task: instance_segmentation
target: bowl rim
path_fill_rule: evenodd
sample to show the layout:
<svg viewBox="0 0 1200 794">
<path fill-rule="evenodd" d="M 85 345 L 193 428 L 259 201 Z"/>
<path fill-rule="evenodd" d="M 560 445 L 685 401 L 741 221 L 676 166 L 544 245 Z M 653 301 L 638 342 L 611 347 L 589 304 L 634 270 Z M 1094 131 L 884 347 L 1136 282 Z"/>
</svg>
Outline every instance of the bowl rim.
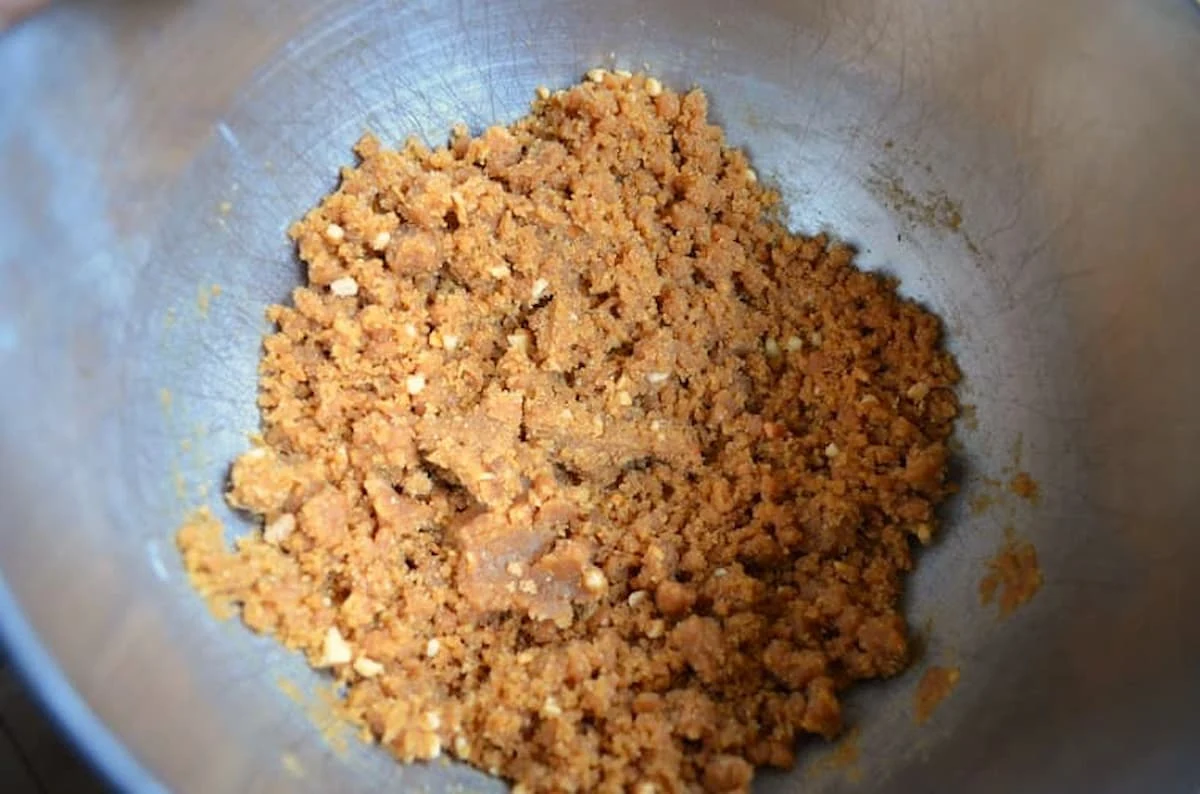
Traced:
<svg viewBox="0 0 1200 794">
<path fill-rule="evenodd" d="M 0 575 L 0 651 L 7 655 L 12 671 L 59 733 L 111 790 L 122 792 L 167 792 L 166 788 L 134 756 L 124 744 L 92 710 L 75 689 L 31 626 L 4 579 Z"/>
</svg>

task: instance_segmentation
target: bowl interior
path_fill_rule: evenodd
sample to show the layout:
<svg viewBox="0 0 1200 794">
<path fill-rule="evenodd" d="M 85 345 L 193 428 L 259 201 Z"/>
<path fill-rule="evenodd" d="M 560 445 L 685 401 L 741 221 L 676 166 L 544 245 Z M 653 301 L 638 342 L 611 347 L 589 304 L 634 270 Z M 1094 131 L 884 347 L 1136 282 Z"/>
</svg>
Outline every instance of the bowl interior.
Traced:
<svg viewBox="0 0 1200 794">
<path fill-rule="evenodd" d="M 500 784 L 462 766 L 402 766 L 345 736 L 323 736 L 320 678 L 268 641 L 211 618 L 183 579 L 171 535 L 188 510 L 205 503 L 242 528 L 219 499 L 228 464 L 256 428 L 255 377 L 266 304 L 284 300 L 301 276 L 284 229 L 332 186 L 364 129 L 394 143 L 413 133 L 439 143 L 456 120 L 476 129 L 523 115 L 537 85 L 567 86 L 593 65 L 651 71 L 673 87 L 703 86 L 731 143 L 747 148 L 760 174 L 781 188 L 793 228 L 828 232 L 857 246 L 861 266 L 899 275 L 905 292 L 941 314 L 964 374 L 957 465 L 963 491 L 947 507 L 939 541 L 921 554 L 906 606 L 922 655 L 900 679 L 860 688 L 849 698 L 850 746 L 805 748 L 797 771 L 762 776 L 761 791 L 836 791 L 853 778 L 862 790 L 1118 791 L 1133 783 L 1167 790 L 1200 774 L 1187 739 L 1200 734 L 1200 628 L 1187 609 L 1200 596 L 1194 511 L 1200 377 L 1186 340 L 1197 329 L 1200 141 L 1200 23 L 1189 3 L 990 3 L 760 2 L 740 11 L 720 2 L 264 2 L 66 4 L 0 39 L 0 68 L 14 77 L 0 104 L 0 151 L 16 173 L 0 191 L 0 358 L 12 387 L 0 393 L 0 498 L 10 522 L 0 541 L 7 631 L 24 636 L 18 610 L 61 668 L 29 671 L 53 700 L 65 680 L 158 782 L 179 790 L 501 790 Z M 979 582 L 1009 536 L 1035 544 L 1046 584 L 1033 600 L 1004 621 L 978 598 Z M 929 664 L 959 666 L 962 682 L 926 725 L 913 724 L 914 686 Z M 1005 487 L 1022 470 L 1041 485 L 1036 505 Z"/>
</svg>

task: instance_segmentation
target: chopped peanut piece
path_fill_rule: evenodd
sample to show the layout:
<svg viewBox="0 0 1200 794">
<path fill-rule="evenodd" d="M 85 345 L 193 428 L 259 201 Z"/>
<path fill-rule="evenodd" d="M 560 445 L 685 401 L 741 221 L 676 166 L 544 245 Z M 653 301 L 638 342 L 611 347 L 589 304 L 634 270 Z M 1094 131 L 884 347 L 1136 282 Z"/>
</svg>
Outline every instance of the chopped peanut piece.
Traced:
<svg viewBox="0 0 1200 794">
<path fill-rule="evenodd" d="M 529 335 L 523 331 L 507 336 L 507 340 L 509 348 L 520 353 L 527 353 L 529 348 Z"/>
<path fill-rule="evenodd" d="M 440 757 L 442 748 L 441 739 L 434 733 L 428 733 L 424 739 L 424 746 L 416 757 L 426 760 L 432 760 Z"/>
<path fill-rule="evenodd" d="M 336 627 L 331 627 L 326 632 L 322 648 L 322 655 L 318 664 L 323 667 L 339 665 L 349 663 L 353 657 L 353 650 Z"/>
<path fill-rule="evenodd" d="M 351 297 L 358 294 L 359 288 L 357 283 L 353 278 L 346 276 L 337 279 L 330 283 L 330 291 L 335 295 L 341 297 Z"/>
<path fill-rule="evenodd" d="M 387 232 L 380 232 L 372 238 L 370 246 L 374 250 L 378 252 L 384 251 L 388 246 L 391 240 L 391 235 Z"/>
<path fill-rule="evenodd" d="M 591 567 L 584 572 L 583 579 L 583 585 L 586 590 L 593 593 L 598 593 L 603 591 L 607 586 L 607 580 L 603 572 L 599 568 Z"/>
<path fill-rule="evenodd" d="M 923 382 L 918 382 L 909 388 L 906 392 L 906 396 L 911 400 L 920 402 L 929 394 L 930 390 L 929 385 Z"/>
<path fill-rule="evenodd" d="M 296 526 L 296 519 L 294 515 L 286 512 L 265 526 L 263 536 L 266 541 L 275 545 L 282 543 L 294 530 Z"/>
<path fill-rule="evenodd" d="M 385 669 L 383 665 L 365 656 L 361 656 L 354 661 L 352 666 L 354 671 L 365 678 L 372 678 L 382 673 Z"/>
</svg>

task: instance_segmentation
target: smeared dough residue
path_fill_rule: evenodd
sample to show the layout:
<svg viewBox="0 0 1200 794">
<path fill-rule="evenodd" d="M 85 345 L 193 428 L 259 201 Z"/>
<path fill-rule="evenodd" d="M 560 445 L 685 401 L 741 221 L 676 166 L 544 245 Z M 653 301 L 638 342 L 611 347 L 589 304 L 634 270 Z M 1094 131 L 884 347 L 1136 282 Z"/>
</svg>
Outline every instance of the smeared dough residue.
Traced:
<svg viewBox="0 0 1200 794">
<path fill-rule="evenodd" d="M 980 601 L 985 605 L 991 604 L 994 600 L 998 602 L 1000 617 L 1007 617 L 1019 607 L 1031 600 L 1041 588 L 1043 577 L 1039 566 L 1035 545 L 1026 541 L 1018 541 L 1010 537 L 996 557 L 989 561 L 987 572 L 979 585 Z"/>
</svg>

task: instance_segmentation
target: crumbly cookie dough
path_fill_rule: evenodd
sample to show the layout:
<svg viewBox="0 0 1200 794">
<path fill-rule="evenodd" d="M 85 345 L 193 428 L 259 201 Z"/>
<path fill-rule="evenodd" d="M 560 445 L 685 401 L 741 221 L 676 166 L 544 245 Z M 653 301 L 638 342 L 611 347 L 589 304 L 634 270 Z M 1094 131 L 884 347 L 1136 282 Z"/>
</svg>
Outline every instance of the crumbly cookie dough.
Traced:
<svg viewBox="0 0 1200 794">
<path fill-rule="evenodd" d="M 540 91 L 530 116 L 474 137 L 457 128 L 448 146 L 431 151 L 413 140 L 396 152 L 366 136 L 338 189 L 291 229 L 309 277 L 288 306 L 272 306 L 261 368 L 262 441 L 233 464 L 228 502 L 262 520 L 262 530 L 227 547 L 211 517 L 189 523 L 177 537 L 192 581 L 208 597 L 346 684 L 345 710 L 371 737 L 404 761 L 450 755 L 518 783 L 522 791 L 746 791 L 757 765 L 790 766 L 801 735 L 836 736 L 843 727 L 838 695 L 856 680 L 895 675 L 908 661 L 907 629 L 898 605 L 915 543 L 931 540 L 935 507 L 952 489 L 945 476 L 958 375 L 934 316 L 896 295 L 895 281 L 856 270 L 846 246 L 792 234 L 777 220 L 778 199 L 709 120 L 703 92 L 676 94 L 649 77 L 597 71 L 567 92 Z"/>
</svg>

